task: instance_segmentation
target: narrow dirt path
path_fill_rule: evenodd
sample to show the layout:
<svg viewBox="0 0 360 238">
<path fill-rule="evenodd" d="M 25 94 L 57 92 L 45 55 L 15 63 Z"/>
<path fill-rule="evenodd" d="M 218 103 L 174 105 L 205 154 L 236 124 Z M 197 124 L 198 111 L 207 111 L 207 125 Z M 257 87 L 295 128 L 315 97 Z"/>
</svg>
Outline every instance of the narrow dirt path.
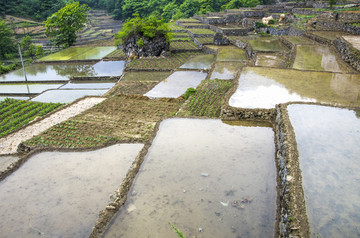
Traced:
<svg viewBox="0 0 360 238">
<path fill-rule="evenodd" d="M 57 124 L 62 122 L 76 115 L 81 113 L 86 110 L 103 101 L 106 98 L 92 97 L 88 97 L 78 102 L 55 113 L 50 116 L 43 119 L 16 132 L 5 137 L 0 139 L 0 155 L 16 153 L 18 145 L 23 141 L 30 139 L 35 136 Z"/>
</svg>

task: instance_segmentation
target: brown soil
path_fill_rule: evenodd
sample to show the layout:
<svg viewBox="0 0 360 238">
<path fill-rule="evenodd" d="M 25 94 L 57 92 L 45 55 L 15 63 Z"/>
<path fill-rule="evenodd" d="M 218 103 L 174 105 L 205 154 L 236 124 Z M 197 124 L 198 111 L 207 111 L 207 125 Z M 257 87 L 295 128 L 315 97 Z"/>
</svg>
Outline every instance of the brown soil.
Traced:
<svg viewBox="0 0 360 238">
<path fill-rule="evenodd" d="M 48 148 L 85 148 L 103 146 L 111 143 L 120 142 L 144 142 L 148 140 L 153 132 L 157 122 L 165 118 L 173 116 L 178 110 L 183 102 L 181 99 L 150 99 L 146 97 L 133 95 L 133 96 L 121 94 L 110 98 L 68 121 L 61 123 L 28 141 L 24 143 L 31 148 L 31 150 L 47 147 Z"/>
<path fill-rule="evenodd" d="M 142 95 L 149 91 L 160 82 L 129 82 L 119 81 L 107 94 L 107 96 L 111 96 L 120 94 L 131 95 Z"/>
</svg>

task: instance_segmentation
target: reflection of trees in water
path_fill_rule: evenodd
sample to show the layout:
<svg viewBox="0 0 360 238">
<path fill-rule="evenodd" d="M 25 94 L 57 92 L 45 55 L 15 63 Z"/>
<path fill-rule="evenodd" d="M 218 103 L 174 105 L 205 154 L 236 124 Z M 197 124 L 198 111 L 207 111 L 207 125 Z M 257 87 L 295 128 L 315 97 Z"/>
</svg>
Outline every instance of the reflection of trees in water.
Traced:
<svg viewBox="0 0 360 238">
<path fill-rule="evenodd" d="M 360 110 L 354 110 L 357 118 L 360 119 Z"/>
<path fill-rule="evenodd" d="M 32 65 L 28 67 L 25 68 L 25 70 L 27 75 L 33 75 L 35 76 L 40 73 L 46 73 L 48 70 L 49 65 L 48 67 L 48 65 L 36 64 L 37 65 Z"/>
<path fill-rule="evenodd" d="M 97 74 L 94 69 L 93 65 L 87 64 L 62 64 L 58 65 L 53 65 L 53 67 L 57 74 L 63 76 L 96 76 Z"/>
</svg>

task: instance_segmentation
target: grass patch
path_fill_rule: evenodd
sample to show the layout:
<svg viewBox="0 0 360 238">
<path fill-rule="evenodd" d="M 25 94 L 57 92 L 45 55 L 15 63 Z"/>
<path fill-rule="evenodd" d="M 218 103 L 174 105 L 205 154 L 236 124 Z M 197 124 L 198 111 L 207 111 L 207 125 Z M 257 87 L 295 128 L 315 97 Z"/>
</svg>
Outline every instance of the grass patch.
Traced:
<svg viewBox="0 0 360 238">
<path fill-rule="evenodd" d="M 171 23 L 167 23 L 168 25 L 172 31 L 177 30 L 184 30 L 186 29 L 182 27 L 177 25 L 173 22 L 169 22 Z"/>
<path fill-rule="evenodd" d="M 190 97 L 189 101 L 185 107 L 182 112 L 182 116 L 196 116 L 213 118 L 216 117 L 220 117 L 222 101 L 226 93 L 232 86 L 232 81 L 226 80 L 206 80 L 200 85 L 194 94 Z"/>
<path fill-rule="evenodd" d="M 209 29 L 195 28 L 190 28 L 187 30 L 194 34 L 201 35 L 215 35 L 215 32 Z"/>
<path fill-rule="evenodd" d="M 1 102 L 0 103 L 0 137 L 6 136 L 10 133 L 26 125 L 37 117 L 42 117 L 64 105 L 59 103 L 42 103 L 22 100 L 10 99 L 8 98 Z"/>
<path fill-rule="evenodd" d="M 196 40 L 197 40 L 202 44 L 213 44 L 214 38 L 212 37 L 197 37 Z"/>
</svg>

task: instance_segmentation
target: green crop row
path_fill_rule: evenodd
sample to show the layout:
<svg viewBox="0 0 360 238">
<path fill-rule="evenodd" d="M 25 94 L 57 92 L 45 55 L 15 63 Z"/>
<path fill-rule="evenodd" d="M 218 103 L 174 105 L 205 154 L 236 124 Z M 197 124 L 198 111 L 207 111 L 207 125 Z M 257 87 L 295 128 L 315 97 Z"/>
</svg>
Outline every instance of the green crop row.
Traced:
<svg viewBox="0 0 360 238">
<path fill-rule="evenodd" d="M 170 49 L 173 50 L 196 50 L 200 48 L 194 43 L 195 42 L 190 41 L 172 41 L 170 45 Z"/>
<path fill-rule="evenodd" d="M 222 101 L 225 94 L 232 86 L 232 81 L 226 80 L 206 80 L 196 91 L 196 93 L 191 96 L 189 100 L 190 100 L 185 108 L 183 115 L 193 116 L 210 117 L 218 117 L 220 116 Z"/>
<path fill-rule="evenodd" d="M 200 54 L 200 52 L 184 52 L 180 53 L 172 53 L 169 57 L 163 58 L 163 57 L 148 59 L 144 58 L 140 59 L 135 59 L 131 61 L 128 67 L 128 69 L 133 70 L 170 70 L 178 68 L 180 66 L 191 57 L 195 56 Z"/>
<path fill-rule="evenodd" d="M 205 44 L 211 44 L 215 41 L 212 39 L 214 39 L 213 37 L 198 37 L 196 38 L 200 43 Z"/>
<path fill-rule="evenodd" d="M 64 104 L 57 103 L 43 103 L 12 99 L 6 98 L 8 99 L 0 103 L 0 138 L 22 127 L 27 124 L 33 120 L 37 117 L 41 117 L 58 108 Z"/>
</svg>

